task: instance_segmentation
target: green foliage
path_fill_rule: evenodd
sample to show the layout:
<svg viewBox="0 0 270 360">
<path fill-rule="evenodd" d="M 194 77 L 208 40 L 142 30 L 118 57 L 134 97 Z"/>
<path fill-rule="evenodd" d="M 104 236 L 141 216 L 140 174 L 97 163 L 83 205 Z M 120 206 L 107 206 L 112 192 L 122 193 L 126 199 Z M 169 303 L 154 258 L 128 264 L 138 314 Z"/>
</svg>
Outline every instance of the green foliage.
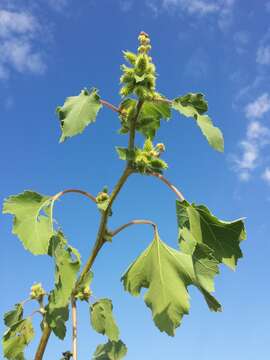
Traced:
<svg viewBox="0 0 270 360">
<path fill-rule="evenodd" d="M 169 103 L 165 101 L 164 102 L 158 94 L 158 98 L 151 101 L 149 100 L 144 101 L 136 123 L 136 130 L 142 134 L 146 138 L 154 139 L 157 131 L 160 127 L 160 123 L 162 119 L 166 120 L 170 119 L 171 115 L 171 108 Z M 135 113 L 137 101 L 133 99 L 125 99 L 120 106 L 120 116 L 121 126 L 120 133 L 125 134 L 129 131 L 131 122 Z"/>
<path fill-rule="evenodd" d="M 52 201 L 51 197 L 42 195 L 32 191 L 26 191 L 18 195 L 11 196 L 5 200 L 3 208 L 3 214 L 10 214 L 14 215 L 13 227 L 12 232 L 17 235 L 22 242 L 25 248 L 35 255 L 47 254 L 50 237 L 53 235 L 53 222 L 51 214 L 51 207 Z"/>
<path fill-rule="evenodd" d="M 70 300 L 72 292 L 73 291 L 79 269 L 81 264 L 80 259 L 80 255 L 76 249 L 68 245 L 66 240 L 62 232 L 58 232 L 56 235 L 52 236 L 50 243 L 48 254 L 54 258 L 55 264 L 55 287 L 49 297 L 49 303 L 46 308 L 46 318 L 49 325 L 57 336 L 62 339 L 65 335 L 65 323 L 68 319 L 68 304 Z"/>
<path fill-rule="evenodd" d="M 121 69 L 123 73 L 120 79 L 120 83 L 123 84 L 119 94 L 123 97 L 126 97 L 132 94 L 136 95 L 139 99 L 144 100 L 151 98 L 156 94 L 155 90 L 156 82 L 156 70 L 151 58 L 148 54 L 151 48 L 149 36 L 145 33 L 141 33 L 139 37 L 140 46 L 139 46 L 137 55 L 128 51 L 124 52 L 124 58 L 130 63 L 131 67 L 127 67 L 126 65 L 122 65 Z"/>
<path fill-rule="evenodd" d="M 122 54 L 129 65 L 121 65 L 122 74 L 120 79 L 122 100 L 118 108 L 99 98 L 97 89 L 84 90 L 77 96 L 68 97 L 63 106 L 56 108 L 62 131 L 60 142 L 83 132 L 89 124 L 94 122 L 102 105 L 107 106 L 118 113 L 121 126 L 119 133 L 129 135 L 128 147 L 116 147 L 120 159 L 126 161 L 125 170 L 110 194 L 105 187 L 95 197 L 82 190 L 68 189 L 52 197 L 29 191 L 10 197 L 4 201 L 3 212 L 14 216 L 13 233 L 17 235 L 25 248 L 35 255 L 46 254 L 53 259 L 55 267 L 55 287 L 47 294 L 39 282 L 31 287 L 30 299 L 37 301 L 39 306 L 38 312 L 42 315 L 41 331 L 52 330 L 58 338 L 64 339 L 66 334 L 66 323 L 69 318 L 69 304 L 79 300 L 88 302 L 92 294 L 90 286 L 93 279 L 92 266 L 102 246 L 120 231 L 132 224 L 138 223 L 154 225 L 155 233 L 154 239 L 148 247 L 130 266 L 122 278 L 124 288 L 134 296 L 138 296 L 143 288 L 147 288 L 144 299 L 146 304 L 151 310 L 154 322 L 159 330 L 173 336 L 177 327 L 181 324 L 182 317 L 190 311 L 188 287 L 195 286 L 202 294 L 210 310 L 221 311 L 221 305 L 213 296 L 215 276 L 219 273 L 219 266 L 223 263 L 234 270 L 241 255 L 240 242 L 245 239 L 244 221 L 240 219 L 229 222 L 219 220 L 205 206 L 176 201 L 180 249 L 171 248 L 159 238 L 156 225 L 150 221 L 133 221 L 120 227 L 114 231 L 110 231 L 109 224 L 113 203 L 128 177 L 132 174 L 153 175 L 162 174 L 169 165 L 160 157 L 165 150 L 164 143 L 153 143 L 163 120 L 168 121 L 171 117 L 171 109 L 176 110 L 185 116 L 194 118 L 197 124 L 209 143 L 215 150 L 223 151 L 224 145 L 223 136 L 219 128 L 215 127 L 207 114 L 208 104 L 201 93 L 190 93 L 172 100 L 167 99 L 156 90 L 156 68 L 149 53 L 151 49 L 150 37 L 142 31 L 138 37 L 139 45 L 137 53 L 126 51 Z M 97 238 L 92 251 L 80 275 L 81 260 L 79 252 L 68 244 L 62 232 L 54 230 L 52 213 L 54 201 L 67 192 L 80 192 L 95 202 L 101 217 Z M 90 318 L 92 326 L 98 333 L 107 336 L 108 342 L 98 346 L 93 356 L 93 360 L 120 360 L 127 354 L 127 348 L 119 338 L 119 331 L 113 316 L 113 306 L 110 299 L 104 298 L 96 301 L 90 306 Z M 31 318 L 23 319 L 23 302 L 4 315 L 4 323 L 8 328 L 3 337 L 4 356 L 11 360 L 24 360 L 24 349 L 34 336 Z M 143 147 L 136 146 L 136 136 L 137 132 L 145 138 Z M 178 194 L 176 187 L 160 175 L 160 179 Z M 62 359 L 77 358 L 70 351 L 65 351 Z"/>
<path fill-rule="evenodd" d="M 220 311 L 221 307 L 217 300 L 210 293 L 213 289 L 213 278 L 218 272 L 217 262 L 206 248 L 198 246 L 192 255 L 185 254 L 170 247 L 160 240 L 157 231 L 153 241 L 149 246 L 131 265 L 122 278 L 125 290 L 129 291 L 133 296 L 138 296 L 142 288 L 148 288 L 144 299 L 147 306 L 152 310 L 153 320 L 160 331 L 165 331 L 168 335 L 173 336 L 176 328 L 180 325 L 181 320 L 184 314 L 188 314 L 189 310 L 189 296 L 187 288 L 190 284 L 196 286 L 203 294 L 211 310 Z"/>
<path fill-rule="evenodd" d="M 114 319 L 112 311 L 113 309 L 112 300 L 104 298 L 106 299 L 101 299 L 96 302 L 90 306 L 90 314 L 91 322 L 92 326 L 97 332 L 107 336 L 111 341 L 119 341 L 119 330 Z"/>
<path fill-rule="evenodd" d="M 80 300 L 83 301 L 88 301 L 92 293 L 91 288 L 90 290 L 90 285 L 93 279 L 93 272 L 91 271 L 89 271 L 84 277 L 81 282 L 77 285 L 74 294 L 75 298 Z"/>
<path fill-rule="evenodd" d="M 8 327 L 10 327 L 17 322 L 21 320 L 22 320 L 23 314 L 23 308 L 22 304 L 19 303 L 14 305 L 14 309 L 5 313 L 4 316 L 4 324 Z"/>
<path fill-rule="evenodd" d="M 43 298 L 46 293 L 41 284 L 42 283 L 36 283 L 38 284 L 34 284 L 31 288 L 31 291 L 30 295 L 31 299 L 34 299 L 38 301 L 42 301 Z"/>
<path fill-rule="evenodd" d="M 49 298 L 49 303 L 46 309 L 45 319 L 47 323 L 57 337 L 62 340 L 65 338 L 66 332 L 66 327 L 65 323 L 68 321 L 69 317 L 69 310 L 68 305 L 63 307 L 55 307 L 54 304 L 54 299 L 52 295 L 50 295 Z M 43 328 L 43 324 L 41 324 L 42 329 Z"/>
<path fill-rule="evenodd" d="M 92 359 L 95 360 L 120 360 L 126 356 L 127 350 L 126 345 L 120 340 L 118 341 L 109 341 L 105 344 L 99 345 L 96 350 Z"/>
<path fill-rule="evenodd" d="M 77 96 L 68 97 L 62 107 L 58 107 L 56 111 L 59 117 L 62 133 L 60 140 L 61 143 L 67 138 L 77 135 L 83 132 L 88 125 L 96 120 L 96 117 L 101 107 L 100 98 L 97 89 L 92 89 L 89 93 L 89 91 L 85 89 Z"/>
<path fill-rule="evenodd" d="M 160 158 L 161 153 L 165 150 L 164 144 L 158 144 L 154 147 L 151 140 L 147 139 L 145 142 L 143 149 L 136 148 L 132 151 L 126 148 L 116 147 L 116 150 L 118 154 L 120 159 L 126 161 L 132 161 L 132 165 L 134 170 L 138 172 L 143 174 L 156 173 L 161 173 L 168 168 L 167 163 Z"/>
<path fill-rule="evenodd" d="M 216 150 L 222 152 L 224 151 L 224 142 L 222 133 L 219 128 L 215 127 L 212 122 L 209 116 L 203 115 L 208 109 L 208 105 L 204 98 L 205 97 L 201 94 L 190 93 L 186 95 L 179 97 L 173 100 L 172 107 L 183 115 L 189 117 L 193 117 L 200 128 L 203 134 L 207 139 L 210 145 Z"/>
<path fill-rule="evenodd" d="M 34 331 L 31 319 L 27 318 L 28 319 L 22 319 L 12 324 L 9 328 L 5 333 L 2 339 L 4 356 L 10 360 L 20 360 L 24 359 L 24 355 L 23 355 L 25 347 L 31 342 L 34 337 Z"/>
<path fill-rule="evenodd" d="M 229 222 L 220 220 L 211 213 L 208 208 L 202 205 L 190 204 L 186 201 L 182 202 L 176 201 L 178 225 L 179 227 L 179 240 L 182 250 L 187 253 L 191 253 L 196 245 L 197 244 L 205 244 L 211 251 L 213 256 L 219 263 L 223 263 L 229 267 L 235 269 L 238 259 L 242 257 L 242 253 L 240 247 L 240 242 L 246 238 L 244 223 L 242 219 Z"/>
</svg>

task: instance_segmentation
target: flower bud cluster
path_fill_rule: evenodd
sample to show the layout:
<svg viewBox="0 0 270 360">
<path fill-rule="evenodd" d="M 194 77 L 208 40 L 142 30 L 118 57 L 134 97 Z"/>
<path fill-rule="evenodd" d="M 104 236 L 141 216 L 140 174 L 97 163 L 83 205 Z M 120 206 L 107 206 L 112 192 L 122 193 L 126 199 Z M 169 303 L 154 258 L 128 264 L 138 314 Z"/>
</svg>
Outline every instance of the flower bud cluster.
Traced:
<svg viewBox="0 0 270 360">
<path fill-rule="evenodd" d="M 149 36 L 145 32 L 141 32 L 138 38 L 140 44 L 138 50 L 137 54 L 127 51 L 124 52 L 124 56 L 126 60 L 130 63 L 131 67 L 124 65 L 120 66 L 123 73 L 120 79 L 120 81 L 123 85 L 120 91 L 121 96 L 125 97 L 131 94 L 135 94 L 139 99 L 147 99 L 155 97 L 156 77 L 156 71 L 155 66 L 152 62 L 152 58 L 147 54 L 151 49 L 150 40 Z"/>
<path fill-rule="evenodd" d="M 32 300 L 33 299 L 38 301 L 42 301 L 42 300 L 46 293 L 41 284 L 42 283 L 36 283 L 38 284 L 34 284 L 31 288 L 30 296 Z"/>
<path fill-rule="evenodd" d="M 79 291 L 75 294 L 75 298 L 82 301 L 88 301 L 92 293 L 89 286 L 85 286 L 85 287 L 79 289 Z"/>
<path fill-rule="evenodd" d="M 166 162 L 159 158 L 160 154 L 164 151 L 165 151 L 165 147 L 164 144 L 160 144 L 160 143 L 155 146 L 153 144 L 151 140 L 147 139 L 144 144 L 144 145 L 143 149 L 136 149 L 135 159 L 134 160 L 134 164 L 136 168 L 136 170 L 142 173 L 146 173 L 153 172 L 162 173 L 163 170 L 167 169 L 168 166 Z"/>
</svg>

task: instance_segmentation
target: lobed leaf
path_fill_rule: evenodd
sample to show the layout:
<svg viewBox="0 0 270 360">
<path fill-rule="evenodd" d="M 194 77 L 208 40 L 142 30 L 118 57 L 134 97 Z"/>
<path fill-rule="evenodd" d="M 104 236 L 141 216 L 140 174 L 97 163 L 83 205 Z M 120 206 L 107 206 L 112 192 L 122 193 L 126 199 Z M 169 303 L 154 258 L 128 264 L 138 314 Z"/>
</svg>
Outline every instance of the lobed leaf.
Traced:
<svg viewBox="0 0 270 360">
<path fill-rule="evenodd" d="M 221 305 L 210 293 L 213 289 L 213 278 L 218 272 L 217 262 L 208 250 L 203 248 L 198 248 L 193 256 L 189 254 L 185 254 L 168 246 L 161 240 L 156 232 L 153 242 L 149 246 L 131 265 L 122 278 L 125 290 L 129 291 L 133 296 L 138 296 L 142 288 L 148 288 L 144 298 L 146 305 L 152 310 L 153 320 L 160 331 L 165 331 L 168 335 L 173 336 L 176 328 L 180 325 L 183 315 L 189 313 L 189 296 L 187 288 L 190 284 L 196 286 L 202 293 L 207 303 L 211 310 L 217 311 L 221 311 Z"/>
<path fill-rule="evenodd" d="M 119 341 L 119 330 L 114 319 L 112 310 L 113 310 L 112 300 L 104 298 L 106 299 L 101 299 L 94 303 L 90 308 L 90 315 L 92 327 L 99 333 L 105 335 L 112 341 Z"/>
<path fill-rule="evenodd" d="M 63 233 L 59 231 L 56 235 L 52 236 L 48 253 L 54 258 L 55 264 L 55 287 L 49 297 L 49 303 L 46 308 L 47 312 L 46 313 L 47 322 L 57 336 L 62 339 L 65 335 L 65 323 L 68 319 L 68 306 L 78 273 L 81 264 L 79 252 L 74 248 L 68 245 Z"/>
<path fill-rule="evenodd" d="M 22 320 L 23 314 L 23 307 L 20 303 L 14 305 L 14 310 L 9 311 L 4 314 L 4 324 L 8 327 L 10 327 L 17 322 L 21 320 Z"/>
<path fill-rule="evenodd" d="M 153 139 L 156 133 L 160 126 L 161 119 L 168 120 L 171 116 L 171 112 L 170 105 L 164 101 L 154 100 L 150 101 L 150 100 L 144 102 L 139 115 L 137 123 L 137 130 L 143 134 L 147 138 Z"/>
<path fill-rule="evenodd" d="M 51 215 L 51 211 L 52 201 L 51 197 L 47 196 L 31 191 L 26 191 L 18 195 L 11 196 L 5 200 L 3 207 L 3 214 L 10 214 L 14 215 L 13 227 L 12 232 L 17 235 L 22 242 L 25 248 L 35 255 L 47 254 L 50 237 L 53 235 L 53 221 Z"/>
<path fill-rule="evenodd" d="M 34 330 L 32 324 L 32 322 L 30 318 L 26 319 L 22 319 L 11 326 L 5 333 L 2 339 L 4 356 L 10 360 L 20 360 L 24 359 L 23 353 L 26 346 L 31 342 L 34 337 Z"/>
<path fill-rule="evenodd" d="M 96 350 L 93 356 L 93 360 L 120 360 L 124 358 L 127 353 L 127 348 L 125 344 L 120 340 L 118 341 L 109 341 L 105 344 L 99 345 Z"/>
<path fill-rule="evenodd" d="M 239 219 L 232 222 L 220 220 L 211 213 L 208 208 L 202 205 L 190 204 L 186 201 L 181 202 L 177 200 L 176 202 L 179 233 L 179 242 L 181 247 L 184 252 L 191 253 L 196 244 L 204 244 L 211 250 L 214 257 L 219 263 L 223 263 L 234 270 L 237 264 L 238 259 L 242 257 L 242 252 L 240 248 L 240 242 L 245 239 L 246 235 L 243 219 Z"/>
<path fill-rule="evenodd" d="M 172 108 L 178 111 L 183 115 L 189 117 L 193 117 L 211 146 L 216 150 L 222 152 L 224 151 L 224 141 L 223 136 L 221 130 L 213 125 L 212 121 L 209 116 L 203 115 L 208 109 L 208 105 L 205 99 L 203 94 L 197 93 L 191 93 L 177 98 L 172 101 Z"/>
<path fill-rule="evenodd" d="M 89 93 L 89 91 L 85 89 L 77 96 L 68 97 L 62 107 L 58 107 L 56 111 L 58 115 L 61 125 L 62 134 L 60 140 L 61 143 L 67 138 L 77 135 L 83 132 L 84 130 L 90 123 L 95 122 L 98 113 L 101 107 L 100 98 L 97 89 L 92 89 Z"/>
</svg>

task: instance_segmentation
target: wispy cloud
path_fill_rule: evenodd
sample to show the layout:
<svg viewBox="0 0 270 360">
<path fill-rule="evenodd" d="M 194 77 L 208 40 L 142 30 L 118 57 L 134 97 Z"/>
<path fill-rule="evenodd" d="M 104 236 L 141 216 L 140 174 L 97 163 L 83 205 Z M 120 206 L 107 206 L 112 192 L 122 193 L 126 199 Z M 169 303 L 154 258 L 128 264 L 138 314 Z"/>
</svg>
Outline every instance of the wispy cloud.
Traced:
<svg viewBox="0 0 270 360">
<path fill-rule="evenodd" d="M 29 72 L 39 74 L 44 72 L 46 68 L 42 55 L 35 47 L 35 39 L 39 34 L 39 28 L 40 28 L 38 20 L 30 12 L 9 10 L 2 9 L 0 12 L 0 79 L 7 79 L 12 70 L 23 73 L 24 72 Z"/>
<path fill-rule="evenodd" d="M 133 0 L 119 0 L 119 4 L 121 11 L 126 12 L 130 11 L 132 9 L 133 5 Z"/>
<path fill-rule="evenodd" d="M 246 53 L 246 48 L 249 42 L 249 34 L 245 31 L 239 31 L 234 34 L 233 38 L 235 45 L 236 50 L 238 54 L 243 54 L 245 51 Z"/>
<path fill-rule="evenodd" d="M 163 7 L 168 9 L 173 8 L 177 8 L 187 12 L 191 14 L 204 15 L 206 15 L 210 13 L 216 12 L 220 9 L 217 3 L 213 1 L 203 0 L 163 0 L 162 3 Z"/>
<path fill-rule="evenodd" d="M 72 0 L 46 0 L 47 3 L 51 8 L 52 9 L 58 12 L 60 12 L 64 10 L 71 4 Z"/>
<path fill-rule="evenodd" d="M 218 1 L 210 0 L 146 0 L 146 3 L 149 8 L 153 10 L 154 14 L 156 15 L 160 12 L 165 10 L 175 14 L 179 13 L 181 14 L 185 13 L 192 16 L 203 17 L 208 16 L 212 16 L 217 19 L 217 23 L 220 29 L 224 31 L 230 26 L 232 21 L 233 15 L 233 11 L 235 0 L 216 0 Z"/>
<path fill-rule="evenodd" d="M 252 171 L 263 162 L 263 156 L 262 152 L 264 148 L 270 144 L 270 129 L 266 126 L 261 123 L 258 119 L 262 118 L 266 114 L 270 111 L 270 95 L 267 93 L 265 93 L 260 96 L 254 101 L 246 105 L 245 110 L 246 118 L 250 120 L 246 130 L 245 138 L 240 141 L 239 145 L 241 149 L 240 155 L 235 155 L 231 157 L 233 164 L 233 168 L 239 176 L 240 180 L 247 181 L 250 179 Z"/>
<path fill-rule="evenodd" d="M 270 168 L 268 167 L 267 167 L 262 174 L 262 179 L 265 180 L 270 186 Z"/>
<path fill-rule="evenodd" d="M 267 32 L 264 35 L 259 43 L 256 56 L 256 62 L 261 65 L 270 65 L 270 27 Z"/>
<path fill-rule="evenodd" d="M 249 119 L 256 118 L 261 118 L 266 113 L 270 110 L 270 95 L 267 93 L 265 93 L 260 96 L 254 101 L 246 105 L 245 110 L 246 117 Z"/>
</svg>

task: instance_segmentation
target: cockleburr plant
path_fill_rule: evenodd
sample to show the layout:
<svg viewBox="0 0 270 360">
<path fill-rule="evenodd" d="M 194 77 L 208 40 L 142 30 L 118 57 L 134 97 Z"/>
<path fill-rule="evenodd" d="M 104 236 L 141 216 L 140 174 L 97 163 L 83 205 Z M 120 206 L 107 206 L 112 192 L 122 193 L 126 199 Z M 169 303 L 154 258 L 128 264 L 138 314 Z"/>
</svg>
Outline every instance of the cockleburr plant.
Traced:
<svg viewBox="0 0 270 360">
<path fill-rule="evenodd" d="M 152 313 L 154 323 L 159 330 L 173 336 L 184 315 L 189 313 L 189 286 L 196 286 L 212 311 L 221 311 L 221 305 L 212 294 L 214 287 L 214 278 L 219 272 L 219 267 L 222 263 L 234 270 L 241 255 L 240 243 L 245 237 L 244 223 L 242 219 L 231 221 L 222 221 L 212 214 L 206 206 L 187 202 L 178 188 L 163 175 L 169 165 L 163 159 L 165 148 L 164 143 L 156 143 L 155 138 L 162 121 L 168 122 L 174 110 L 184 116 L 192 119 L 198 126 L 210 145 L 217 151 L 223 151 L 223 137 L 221 131 L 215 127 L 207 114 L 208 106 L 203 94 L 197 93 L 189 93 L 171 100 L 156 90 L 156 69 L 150 54 L 151 47 L 149 35 L 142 31 L 139 36 L 139 45 L 137 53 L 124 50 L 124 57 L 128 65 L 121 65 L 120 92 L 122 99 L 118 107 L 101 98 L 97 89 L 83 89 L 79 95 L 67 98 L 63 106 L 57 107 L 57 114 L 60 120 L 61 134 L 60 142 L 79 134 L 90 124 L 95 122 L 97 116 L 102 107 L 107 107 L 118 115 L 120 122 L 119 133 L 127 137 L 127 147 L 116 147 L 119 158 L 126 163 L 118 181 L 111 191 L 104 187 L 95 197 L 89 192 L 79 189 L 68 189 L 53 195 L 43 195 L 33 191 L 28 191 L 8 197 L 4 202 L 3 213 L 14 215 L 13 232 L 21 241 L 25 249 L 36 255 L 47 255 L 53 259 L 55 266 L 55 287 L 49 291 L 43 289 L 40 283 L 33 285 L 28 300 L 15 304 L 14 309 L 4 314 L 4 321 L 7 329 L 3 337 L 3 349 L 5 358 L 15 360 L 24 359 L 25 348 L 35 336 L 31 318 L 37 313 L 42 316 L 41 325 L 42 333 L 37 350 L 30 356 L 36 360 L 42 359 L 52 333 L 60 339 L 65 339 L 69 316 L 71 311 L 72 340 L 70 349 L 56 350 L 54 358 L 71 359 L 78 360 L 77 335 L 77 302 L 82 301 L 89 307 L 90 317 L 90 324 L 95 331 L 107 337 L 107 342 L 97 347 L 92 359 L 99 360 L 120 360 L 127 354 L 127 348 L 120 338 L 120 333 L 113 315 L 112 301 L 107 298 L 98 298 L 91 289 L 93 278 L 92 265 L 106 242 L 111 242 L 118 233 L 132 225 L 149 225 L 153 228 L 154 238 L 147 248 L 130 266 L 121 278 L 124 289 L 132 295 L 139 295 L 142 288 L 147 288 L 144 301 Z M 176 195 L 176 215 L 178 231 L 178 244 L 173 248 L 167 245 L 159 236 L 157 224 L 149 220 L 133 220 L 123 224 L 115 229 L 111 229 L 112 220 L 118 215 L 112 211 L 115 200 L 129 177 L 136 173 L 158 179 Z M 75 193 L 87 197 L 97 208 L 100 215 L 100 222 L 95 243 L 86 263 L 82 266 L 79 252 L 67 242 L 63 232 L 54 220 L 54 207 L 57 201 L 68 193 Z M 24 315 L 26 304 L 30 301 L 36 301 L 38 305 L 37 310 L 29 316 Z M 136 142 L 136 133 L 143 135 L 145 139 L 143 147 L 139 147 Z"/>
</svg>

